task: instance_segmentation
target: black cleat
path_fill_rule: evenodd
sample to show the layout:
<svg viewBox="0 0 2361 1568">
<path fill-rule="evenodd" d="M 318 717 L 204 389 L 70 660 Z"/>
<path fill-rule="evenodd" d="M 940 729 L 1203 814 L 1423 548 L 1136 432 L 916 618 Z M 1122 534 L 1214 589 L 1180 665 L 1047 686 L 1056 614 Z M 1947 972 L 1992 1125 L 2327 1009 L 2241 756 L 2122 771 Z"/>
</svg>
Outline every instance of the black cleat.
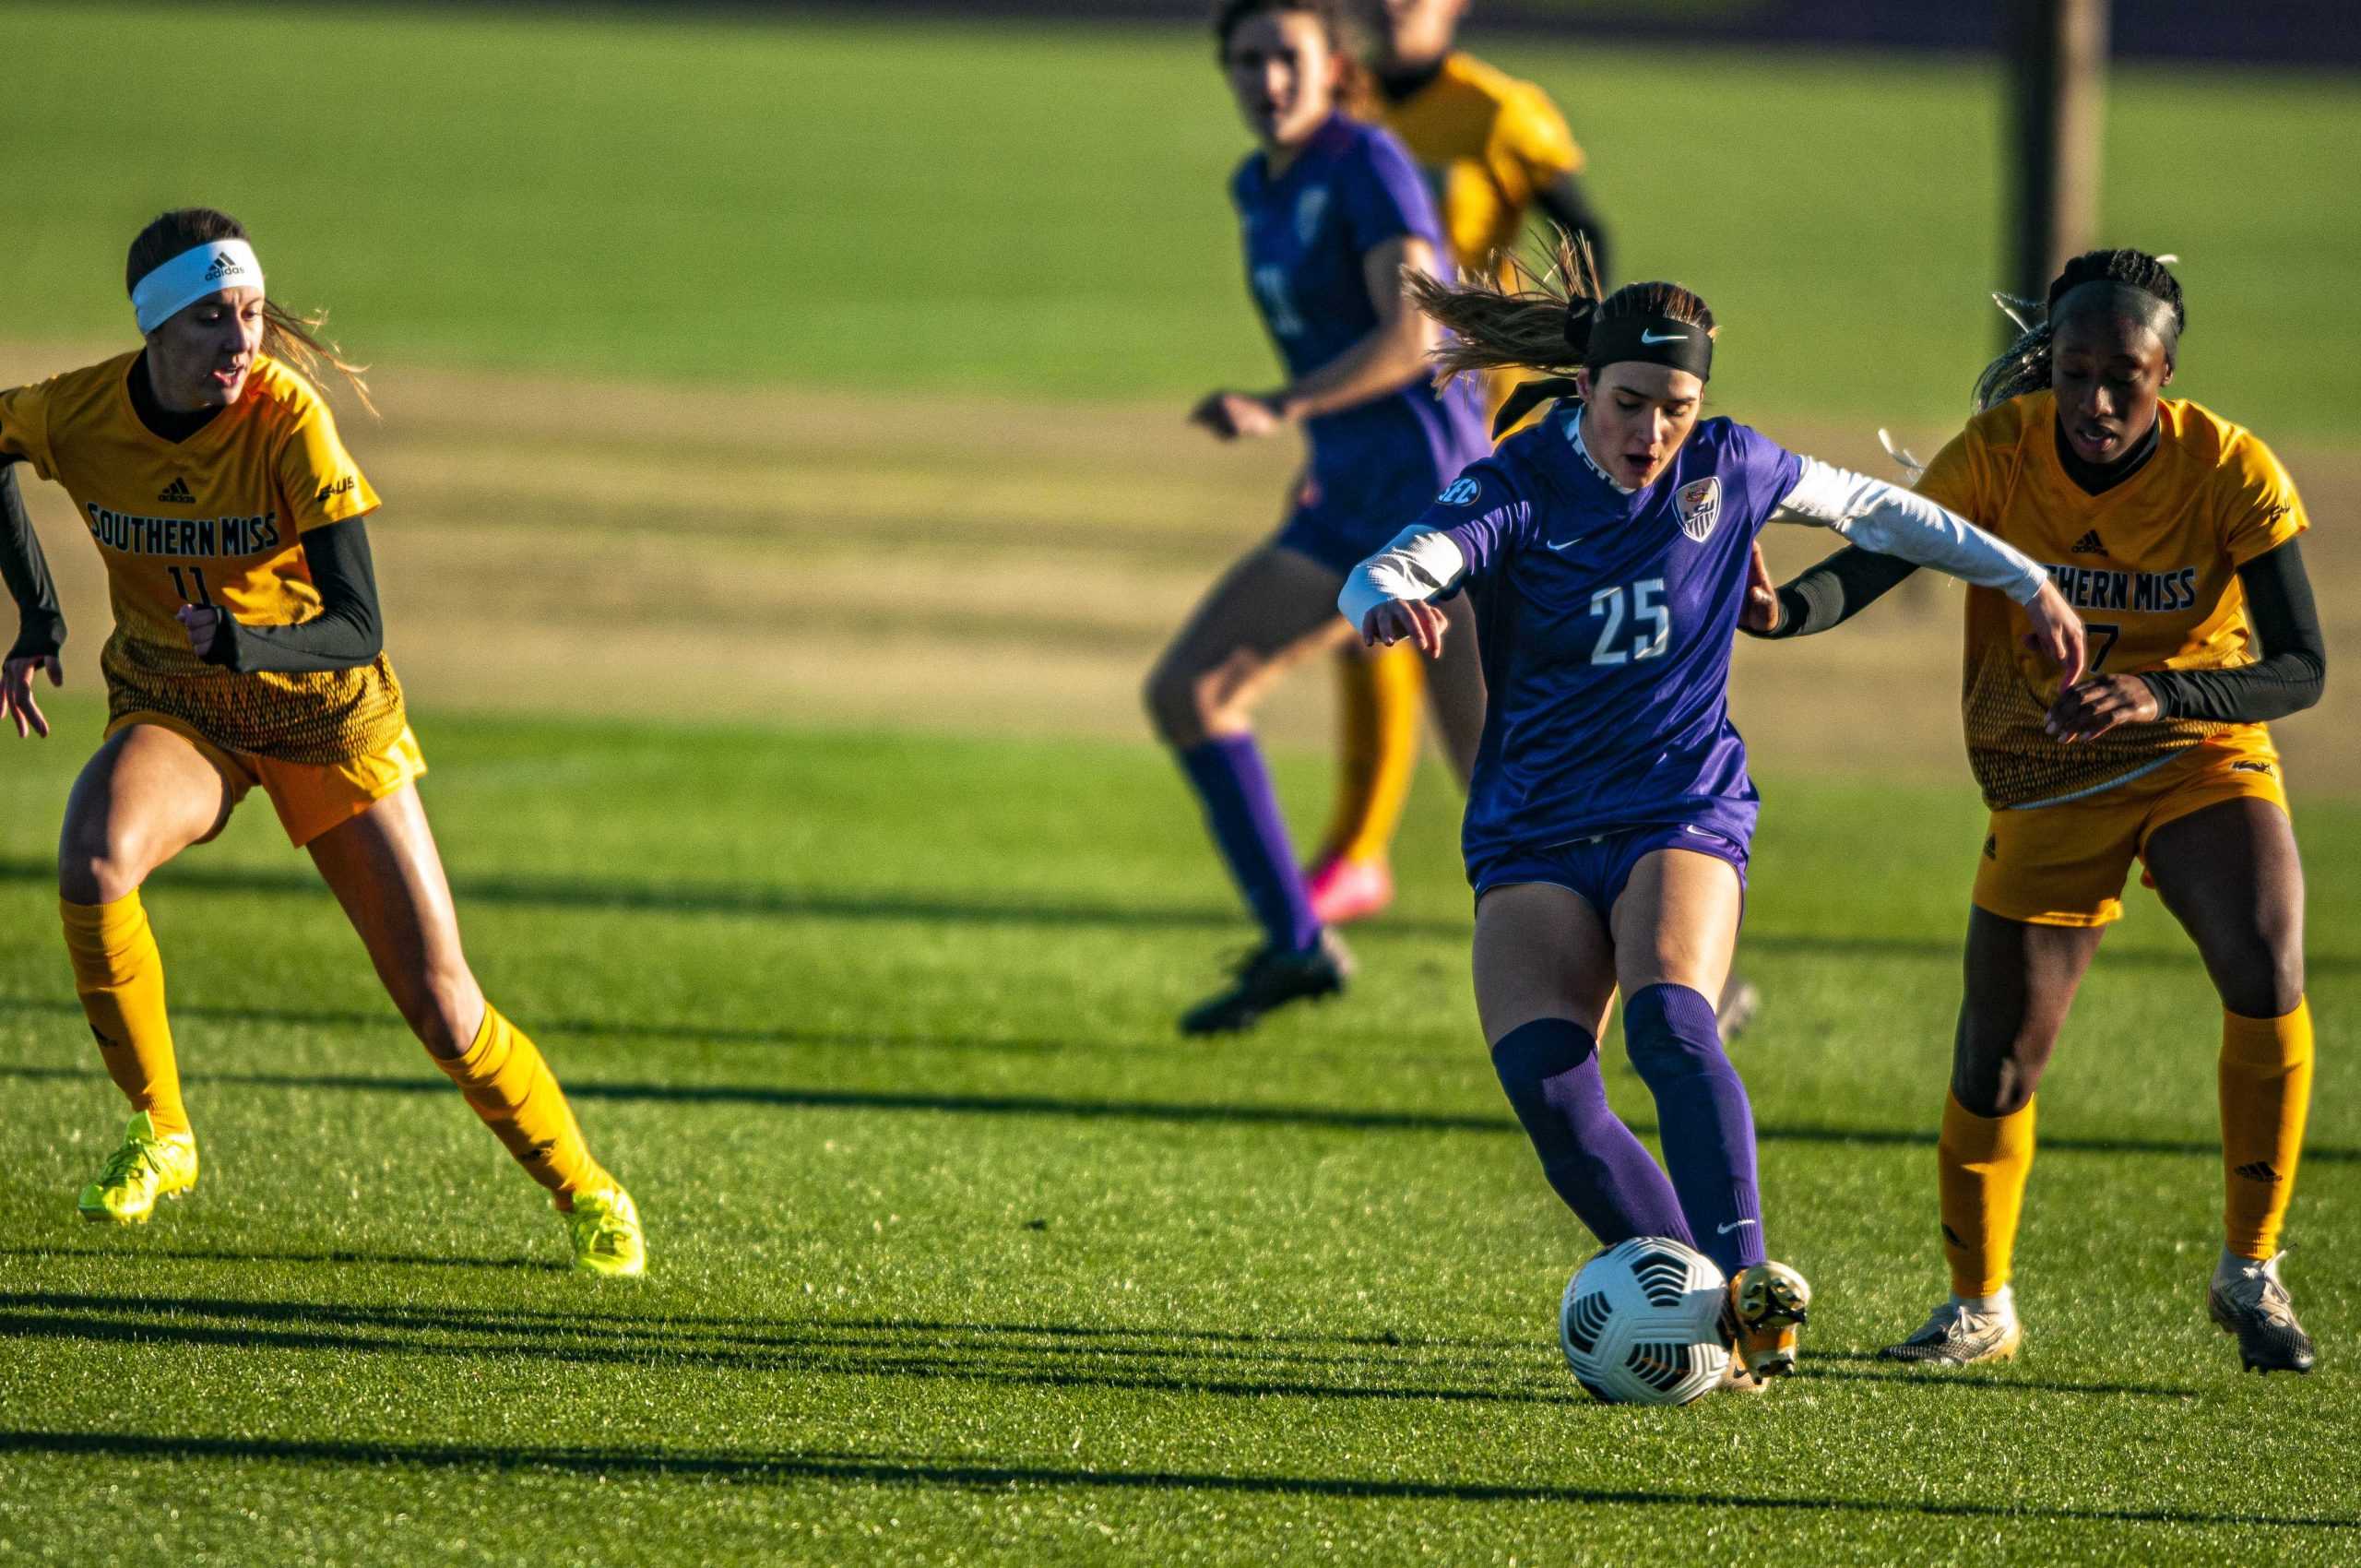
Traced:
<svg viewBox="0 0 2361 1568">
<path fill-rule="evenodd" d="M 2277 1276 L 2282 1253 L 2264 1262 L 2237 1258 L 2234 1265 L 2217 1270 L 2208 1292 L 2209 1313 L 2216 1325 L 2237 1337 L 2244 1370 L 2267 1373 L 2278 1370 L 2308 1374 L 2315 1365 L 2314 1346 L 2294 1314 L 2290 1297 Z"/>
<path fill-rule="evenodd" d="M 1335 933 L 1323 931 L 1318 946 L 1299 953 L 1266 946 L 1254 950 L 1237 965 L 1232 985 L 1183 1014 L 1179 1023 L 1182 1034 L 1205 1035 L 1237 1032 L 1252 1028 L 1265 1013 L 1296 1001 L 1318 999 L 1342 992 L 1354 967 L 1348 951 Z"/>
</svg>

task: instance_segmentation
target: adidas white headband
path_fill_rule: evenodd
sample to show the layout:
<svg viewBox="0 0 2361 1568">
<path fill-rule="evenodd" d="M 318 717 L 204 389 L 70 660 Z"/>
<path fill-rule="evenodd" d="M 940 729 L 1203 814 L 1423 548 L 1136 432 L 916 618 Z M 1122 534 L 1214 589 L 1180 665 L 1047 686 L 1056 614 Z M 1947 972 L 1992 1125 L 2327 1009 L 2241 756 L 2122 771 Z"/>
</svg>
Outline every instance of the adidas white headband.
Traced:
<svg viewBox="0 0 2361 1568">
<path fill-rule="evenodd" d="M 199 245 L 172 257 L 140 279 L 131 292 L 137 326 L 142 334 L 152 331 L 192 303 L 231 287 L 264 288 L 264 275 L 252 246 L 243 239 L 232 239 Z"/>
</svg>

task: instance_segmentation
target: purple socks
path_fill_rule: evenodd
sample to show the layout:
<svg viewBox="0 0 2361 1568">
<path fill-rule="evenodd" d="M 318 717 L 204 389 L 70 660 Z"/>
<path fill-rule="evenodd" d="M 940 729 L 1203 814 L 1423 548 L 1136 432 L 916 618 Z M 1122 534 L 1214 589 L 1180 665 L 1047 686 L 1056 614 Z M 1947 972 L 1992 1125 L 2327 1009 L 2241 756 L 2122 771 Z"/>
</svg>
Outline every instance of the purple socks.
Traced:
<svg viewBox="0 0 2361 1568">
<path fill-rule="evenodd" d="M 1571 1020 L 1546 1018 L 1529 1022 L 1505 1035 L 1491 1050 L 1496 1071 L 1541 1160 L 1543 1170 L 1553 1188 L 1603 1245 L 1611 1245 L 1635 1236 L 1663 1236 L 1695 1244 L 1673 1187 L 1637 1138 L 1608 1107 L 1594 1037 Z"/>
<path fill-rule="evenodd" d="M 1321 927 L 1313 917 L 1267 770 L 1252 735 L 1217 736 L 1178 754 L 1202 804 L 1207 825 L 1233 877 L 1273 946 L 1290 952 L 1307 952 L 1319 943 Z"/>
<path fill-rule="evenodd" d="M 1754 1124 L 1745 1087 L 1720 1044 L 1715 1010 L 1704 996 L 1689 987 L 1663 984 L 1643 987 L 1626 1000 L 1624 1026 L 1631 1058 L 1654 1095 L 1667 1168 L 1700 1248 L 1728 1275 L 1766 1259 L 1759 1196 Z"/>
<path fill-rule="evenodd" d="M 1654 1094 L 1669 1181 L 1634 1134 L 1609 1109 L 1593 1036 L 1568 1019 L 1538 1019 L 1513 1029 L 1491 1049 L 1494 1067 L 1554 1189 L 1604 1246 L 1639 1235 L 1666 1236 L 1697 1247 L 1730 1276 L 1765 1258 L 1756 1174 L 1756 1148 L 1750 1109 L 1742 1083 L 1721 1048 L 1714 1008 L 1701 993 L 1685 987 L 1655 984 L 1631 996 L 1625 1008 L 1625 1032 L 1632 1061 Z"/>
</svg>

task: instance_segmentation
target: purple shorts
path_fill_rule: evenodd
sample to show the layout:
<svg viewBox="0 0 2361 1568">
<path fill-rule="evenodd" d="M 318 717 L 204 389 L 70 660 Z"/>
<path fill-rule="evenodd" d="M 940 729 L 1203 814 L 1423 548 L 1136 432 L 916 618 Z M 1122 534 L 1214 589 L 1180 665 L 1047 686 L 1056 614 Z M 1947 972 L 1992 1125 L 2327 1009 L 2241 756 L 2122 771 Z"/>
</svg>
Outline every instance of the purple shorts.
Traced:
<svg viewBox="0 0 2361 1568">
<path fill-rule="evenodd" d="M 1342 576 L 1388 545 L 1403 529 L 1421 517 L 1442 482 L 1422 469 L 1412 473 L 1393 475 L 1355 486 L 1353 495 L 1339 494 L 1335 486 L 1307 476 L 1272 542 L 1306 556 Z"/>
<path fill-rule="evenodd" d="M 1477 900 L 1494 887 L 1536 882 L 1567 888 L 1591 905 L 1603 921 L 1608 917 L 1640 860 L 1659 849 L 1681 849 L 1722 859 L 1734 868 L 1744 890 L 1749 864 L 1749 845 L 1721 831 L 1687 823 L 1637 827 L 1565 842 L 1543 849 L 1511 848 L 1470 872 Z"/>
</svg>

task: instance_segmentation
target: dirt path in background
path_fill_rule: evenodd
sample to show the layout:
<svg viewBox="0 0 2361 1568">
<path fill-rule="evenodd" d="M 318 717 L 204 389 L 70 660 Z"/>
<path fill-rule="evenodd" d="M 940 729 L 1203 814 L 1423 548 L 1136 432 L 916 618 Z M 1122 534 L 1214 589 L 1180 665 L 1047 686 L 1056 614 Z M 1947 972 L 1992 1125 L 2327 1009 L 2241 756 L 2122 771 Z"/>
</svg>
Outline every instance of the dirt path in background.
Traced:
<svg viewBox="0 0 2361 1568">
<path fill-rule="evenodd" d="M 387 371 L 374 378 L 384 422 L 350 412 L 345 432 L 387 504 L 372 529 L 395 659 L 420 709 L 572 711 L 1145 738 L 1136 692 L 1150 659 L 1216 571 L 1273 525 L 1297 455 L 1292 442 L 1224 448 L 1184 426 L 1177 406 L 1114 409 L 950 399 L 866 400 L 786 391 L 646 390 L 552 379 Z M 1858 624 L 1826 639 L 1739 647 L 1736 712 L 1765 772 L 1816 770 L 1958 779 L 1956 589 L 1917 579 Z M 2361 569 L 2349 518 L 2361 509 L 2361 450 L 2285 450 L 2319 527 L 2305 545 L 2334 647 L 2361 650 L 2361 613 L 2336 588 Z M 27 487 L 74 624 L 70 679 L 90 683 L 107 621 L 101 576 L 59 491 Z M 2361 718 L 2361 683 L 2344 680 L 2282 737 L 2302 787 L 2361 793 L 2351 735 Z M 1267 728 L 1284 741 L 1316 744 L 1327 737 L 1329 682 L 1315 671 L 1274 701 Z M 1789 445 L 1874 473 L 1890 470 L 1869 431 L 1774 427 Z M 0 386 L 96 356 L 0 345 Z M 1817 559 L 1833 541 L 1813 530 L 1777 529 L 1768 543 L 1783 571 Z M 1923 452 L 1946 433 L 1907 432 Z"/>
</svg>

